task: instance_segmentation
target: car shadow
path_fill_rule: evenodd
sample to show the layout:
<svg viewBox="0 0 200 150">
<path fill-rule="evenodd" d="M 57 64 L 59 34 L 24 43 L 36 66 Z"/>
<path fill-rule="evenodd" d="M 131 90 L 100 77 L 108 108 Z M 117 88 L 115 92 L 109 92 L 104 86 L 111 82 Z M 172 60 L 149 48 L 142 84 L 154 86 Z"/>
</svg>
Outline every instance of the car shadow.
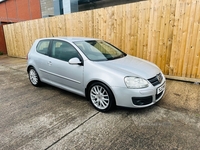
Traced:
<svg viewBox="0 0 200 150">
<path fill-rule="evenodd" d="M 157 105 L 153 105 L 145 108 L 130 108 L 118 106 L 114 107 L 116 108 L 111 111 L 114 112 L 120 112 L 134 114 L 141 113 L 139 114 L 145 113 L 151 111 L 152 111 L 156 108 L 154 107 L 157 107 Z"/>
</svg>

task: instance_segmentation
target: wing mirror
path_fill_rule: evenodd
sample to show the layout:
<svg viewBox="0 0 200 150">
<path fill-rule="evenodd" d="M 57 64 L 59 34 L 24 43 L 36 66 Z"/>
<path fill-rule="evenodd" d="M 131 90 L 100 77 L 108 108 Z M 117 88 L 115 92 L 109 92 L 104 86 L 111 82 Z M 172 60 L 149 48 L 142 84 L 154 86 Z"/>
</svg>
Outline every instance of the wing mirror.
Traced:
<svg viewBox="0 0 200 150">
<path fill-rule="evenodd" d="M 83 65 L 83 64 L 80 60 L 79 58 L 75 57 L 73 59 L 72 57 L 69 61 L 69 64 L 74 65 Z"/>
</svg>

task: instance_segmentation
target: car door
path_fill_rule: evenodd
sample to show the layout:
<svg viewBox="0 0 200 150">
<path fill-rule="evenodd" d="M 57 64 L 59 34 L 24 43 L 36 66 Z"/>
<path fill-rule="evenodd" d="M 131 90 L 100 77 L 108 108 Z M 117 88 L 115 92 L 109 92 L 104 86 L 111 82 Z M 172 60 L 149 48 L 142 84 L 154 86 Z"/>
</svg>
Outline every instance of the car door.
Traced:
<svg viewBox="0 0 200 150">
<path fill-rule="evenodd" d="M 83 84 L 83 74 L 84 66 L 82 65 L 73 65 L 69 64 L 69 60 L 72 58 L 76 57 L 80 59 L 81 59 L 81 57 L 77 50 L 69 43 L 65 41 L 55 40 L 53 40 L 52 43 L 50 55 L 48 65 L 49 63 L 49 79 L 51 80 L 52 84 L 57 86 L 80 94 L 83 95 L 84 91 Z"/>
</svg>

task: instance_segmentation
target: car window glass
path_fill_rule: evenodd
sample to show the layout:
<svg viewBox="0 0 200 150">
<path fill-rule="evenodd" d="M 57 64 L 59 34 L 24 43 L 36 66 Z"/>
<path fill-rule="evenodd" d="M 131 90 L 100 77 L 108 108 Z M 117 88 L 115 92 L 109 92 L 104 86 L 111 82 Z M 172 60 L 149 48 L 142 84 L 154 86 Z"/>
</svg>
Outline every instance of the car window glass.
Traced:
<svg viewBox="0 0 200 150">
<path fill-rule="evenodd" d="M 50 42 L 49 40 L 43 40 L 45 41 L 40 41 L 38 44 L 36 49 L 37 51 L 38 52 L 42 54 L 47 55 L 48 53 L 48 49 Z"/>
<path fill-rule="evenodd" d="M 67 61 L 67 62 L 72 58 L 76 57 L 79 58 L 79 55 L 76 49 L 70 44 L 66 42 L 62 41 L 53 41 L 51 55 L 52 57 L 60 60 Z"/>
<path fill-rule="evenodd" d="M 100 40 L 95 41 L 95 40 L 93 41 L 78 41 L 74 42 L 76 45 L 90 60 L 95 61 L 103 61 L 116 59 L 121 58 L 127 55 L 115 47 L 108 43 Z"/>
</svg>

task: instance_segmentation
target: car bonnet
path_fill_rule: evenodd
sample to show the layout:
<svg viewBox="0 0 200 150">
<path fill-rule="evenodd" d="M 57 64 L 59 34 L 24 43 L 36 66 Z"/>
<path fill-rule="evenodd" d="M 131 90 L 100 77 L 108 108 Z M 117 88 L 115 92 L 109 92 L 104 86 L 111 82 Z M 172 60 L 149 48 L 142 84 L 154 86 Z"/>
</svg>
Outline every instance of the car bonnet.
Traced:
<svg viewBox="0 0 200 150">
<path fill-rule="evenodd" d="M 100 62 L 99 61 L 99 65 L 102 65 L 102 67 L 106 68 L 115 72 L 116 73 L 122 74 L 125 76 L 134 76 L 141 77 L 147 79 L 151 78 L 155 76 L 161 72 L 159 68 L 154 64 L 145 60 L 135 57 L 128 55 L 125 57 L 113 60 L 106 61 Z"/>
</svg>

